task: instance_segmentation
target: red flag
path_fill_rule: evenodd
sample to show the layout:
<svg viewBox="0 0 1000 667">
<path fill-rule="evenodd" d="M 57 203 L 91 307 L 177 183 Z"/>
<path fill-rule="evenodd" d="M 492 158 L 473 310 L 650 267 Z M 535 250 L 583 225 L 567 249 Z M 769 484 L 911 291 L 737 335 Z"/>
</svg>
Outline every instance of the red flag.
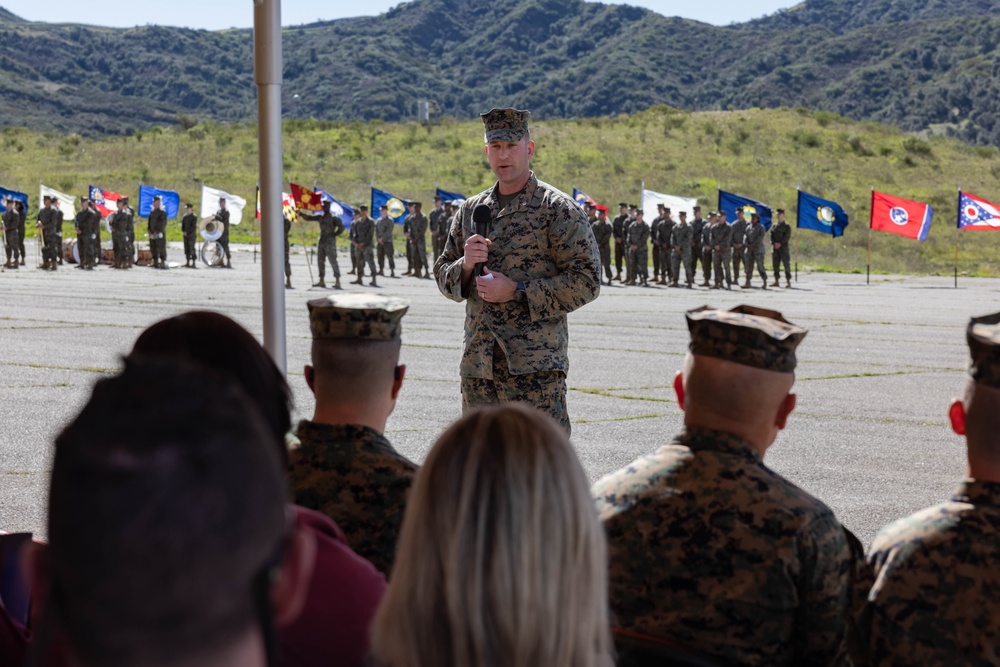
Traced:
<svg viewBox="0 0 1000 667">
<path fill-rule="evenodd" d="M 293 199 L 297 208 L 312 213 L 322 211 L 322 202 L 321 195 L 315 192 L 293 183 L 290 183 L 292 199 Z"/>
<path fill-rule="evenodd" d="M 875 191 L 873 190 L 870 227 L 874 230 L 897 234 L 922 241 L 926 239 L 931 223 L 933 211 L 929 204 L 904 199 Z"/>
</svg>

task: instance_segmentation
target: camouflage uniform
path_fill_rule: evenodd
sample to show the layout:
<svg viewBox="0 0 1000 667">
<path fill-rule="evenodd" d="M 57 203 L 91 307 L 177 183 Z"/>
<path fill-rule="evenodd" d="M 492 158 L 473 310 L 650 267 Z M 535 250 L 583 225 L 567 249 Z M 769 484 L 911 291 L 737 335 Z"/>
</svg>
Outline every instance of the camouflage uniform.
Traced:
<svg viewBox="0 0 1000 667">
<path fill-rule="evenodd" d="M 653 276 L 654 282 L 658 281 L 661 275 L 661 264 L 659 251 L 660 237 L 660 231 L 661 225 L 664 219 L 662 215 L 659 215 L 650 222 L 649 227 L 650 228 L 649 239 L 651 246 L 650 252 L 652 256 L 653 264 Z"/>
<path fill-rule="evenodd" d="M 744 260 L 744 253 L 745 235 L 747 228 L 747 223 L 742 216 L 741 212 L 737 211 L 739 216 L 730 226 L 732 232 L 731 237 L 732 258 L 733 270 L 733 282 L 738 284 L 740 275 L 740 267 Z M 745 267 L 748 276 L 750 273 L 750 266 Z"/>
<path fill-rule="evenodd" d="M 734 665 L 769 667 L 819 665 L 850 665 L 846 643 L 851 557 L 844 530 L 828 507 L 767 467 L 755 445 L 735 435 L 705 427 L 688 427 L 669 444 L 596 482 L 592 492 L 609 541 L 609 602 L 618 624 L 625 629 L 689 645 Z M 718 358 L 771 372 L 792 373 L 796 365 L 795 348 L 807 333 L 773 312 L 742 305 L 728 312 L 702 308 L 687 313 L 692 355 Z"/>
<path fill-rule="evenodd" d="M 770 232 L 770 238 L 772 245 L 772 259 L 775 285 L 776 287 L 779 280 L 781 263 L 784 263 L 786 282 L 790 284 L 791 275 L 790 262 L 790 254 L 789 243 L 791 235 L 791 229 L 785 220 L 774 224 Z M 774 249 L 775 244 L 780 244 L 780 248 Z"/>
<path fill-rule="evenodd" d="M 38 220 L 41 230 L 43 245 L 42 250 L 43 268 L 55 270 L 57 260 L 57 256 L 61 249 L 56 246 L 55 223 L 55 210 L 50 207 L 44 207 L 38 211 Z"/>
<path fill-rule="evenodd" d="M 705 220 L 700 217 L 696 217 L 689 222 L 692 229 L 692 274 L 696 280 L 699 262 L 702 258 L 703 233 L 705 225 Z M 705 270 L 704 262 L 702 261 L 703 270 Z"/>
<path fill-rule="evenodd" d="M 447 233 L 447 227 L 448 215 L 444 209 L 436 207 L 429 215 L 429 228 L 431 235 L 433 259 L 440 255 L 443 248 L 443 240 Z"/>
<path fill-rule="evenodd" d="M 148 234 L 153 268 L 157 267 L 166 268 L 166 241 L 165 237 L 167 222 L 167 218 L 166 211 L 159 209 L 154 209 L 150 211 L 147 223 L 148 225 Z"/>
<path fill-rule="evenodd" d="M 328 259 L 335 278 L 339 281 L 340 275 L 339 265 L 337 259 L 337 246 L 336 239 L 345 229 L 343 223 L 340 218 L 330 213 L 325 213 L 318 220 L 320 232 L 317 248 L 318 274 L 320 283 L 323 283 L 325 276 L 325 265 Z"/>
<path fill-rule="evenodd" d="M 871 665 L 917 665 L 930 667 L 1000 665 L 1000 482 L 968 479 L 960 485 L 949 501 L 923 510 L 883 528 L 873 541 L 869 558 L 875 570 L 876 581 L 869 594 L 865 625 L 870 632 Z M 970 319 L 966 332 L 971 358 L 969 372 L 977 392 L 981 386 L 1000 391 L 1000 313 Z M 999 435 L 995 433 L 967 440 L 972 456 L 993 456 Z M 986 396 L 978 409 L 996 410 L 995 399 Z"/>
<path fill-rule="evenodd" d="M 198 219 L 195 214 L 189 213 L 182 218 L 181 226 L 184 248 L 184 253 L 188 264 L 193 266 L 197 260 L 196 243 L 196 237 L 198 229 Z"/>
<path fill-rule="evenodd" d="M 322 512 L 331 518 L 342 529 L 352 549 L 387 574 L 391 571 L 396 545 L 410 487 L 417 469 L 416 465 L 397 452 L 383 435 L 366 426 L 322 424 L 304 420 L 298 425 L 297 436 L 302 445 L 290 451 L 289 480 L 295 504 Z"/>
<path fill-rule="evenodd" d="M 18 208 L 19 218 L 18 230 L 19 236 L 19 247 L 21 258 L 21 265 L 25 265 L 26 261 L 25 242 L 26 230 L 27 208 L 25 203 L 18 202 L 14 205 Z"/>
<path fill-rule="evenodd" d="M 710 233 L 713 250 L 713 255 L 715 279 L 714 287 L 728 289 L 732 283 L 730 264 L 732 257 L 732 227 L 721 220 L 712 228 Z M 723 284 L 723 272 L 725 276 L 725 284 Z"/>
<path fill-rule="evenodd" d="M 763 288 L 767 288 L 767 276 L 764 261 L 765 254 L 764 241 L 766 230 L 759 221 L 749 225 L 745 233 L 744 264 L 746 271 L 746 277 L 745 286 L 749 286 L 751 281 L 754 265 L 763 281 Z"/>
<path fill-rule="evenodd" d="M 377 255 L 379 271 L 379 275 L 384 275 L 384 266 L 387 258 L 390 270 L 390 275 L 394 277 L 395 264 L 394 259 L 394 244 L 393 240 L 395 223 L 392 218 L 386 215 L 376 220 L 375 225 L 375 231 L 377 242 Z"/>
<path fill-rule="evenodd" d="M 409 226 L 409 239 L 411 244 L 413 265 L 413 276 L 420 277 L 423 271 L 427 271 L 426 234 L 428 227 L 428 218 L 421 213 L 416 213 L 407 216 L 407 223 Z"/>
<path fill-rule="evenodd" d="M 54 246 L 53 253 L 58 264 L 63 264 L 63 244 L 62 231 L 64 220 L 64 213 L 58 206 L 57 201 L 53 201 L 53 244 Z"/>
<path fill-rule="evenodd" d="M 668 213 L 661 225 L 660 234 L 660 244 L 658 250 L 660 254 L 661 269 L 662 269 L 661 284 L 665 285 L 677 279 L 677 275 L 672 268 L 672 248 L 670 244 L 671 236 L 676 225 Z"/>
<path fill-rule="evenodd" d="M 611 251 L 610 240 L 612 236 L 612 226 L 607 220 L 601 221 L 599 219 L 593 223 L 592 228 L 599 251 L 601 263 L 607 278 L 608 284 L 610 284 L 612 279 L 611 258 Z"/>
<path fill-rule="evenodd" d="M 112 238 L 114 260 L 113 261 L 113 267 L 117 269 L 122 269 L 127 268 L 126 255 L 127 250 L 126 221 L 128 216 L 126 207 L 122 207 L 113 213 L 109 219 L 109 225 L 111 230 Z"/>
<path fill-rule="evenodd" d="M 284 250 L 284 269 L 286 277 L 286 286 L 291 287 L 290 279 L 292 274 L 290 260 L 290 243 L 289 238 L 292 222 L 286 215 L 283 215 L 283 228 Z"/>
<path fill-rule="evenodd" d="M 669 243 L 672 257 L 672 285 L 677 286 L 679 281 L 681 263 L 683 263 L 686 277 L 686 283 L 689 288 L 693 282 L 692 250 L 693 236 L 693 230 L 690 225 L 682 221 L 673 227 Z"/>
<path fill-rule="evenodd" d="M 568 370 L 568 333 L 567 314 L 596 298 L 600 289 L 600 257 L 593 231 L 581 209 L 570 197 L 531 175 L 524 189 L 502 211 L 497 200 L 498 186 L 468 199 L 455 217 L 444 250 L 433 267 L 440 291 L 453 301 L 466 301 L 465 342 L 460 369 L 464 407 L 500 403 L 539 389 L 553 397 L 539 402 L 569 432 L 571 426 L 565 407 L 565 377 Z M 524 302 L 484 303 L 471 283 L 461 285 L 462 263 L 465 239 L 476 233 L 471 213 L 480 202 L 489 206 L 493 216 L 488 266 L 524 284 Z"/>
<path fill-rule="evenodd" d="M 20 254 L 19 243 L 19 217 L 13 201 L 8 201 L 6 205 L 7 207 L 2 217 L 2 223 L 4 227 L 6 258 L 6 266 L 16 268 L 19 263 Z"/>
<path fill-rule="evenodd" d="M 613 235 L 615 239 L 615 264 L 617 273 L 616 279 L 620 280 L 623 260 L 625 257 L 625 251 L 624 226 L 628 218 L 628 214 L 621 214 L 614 218 L 612 223 Z"/>
<path fill-rule="evenodd" d="M 219 222 L 222 227 L 222 233 L 218 240 L 218 242 L 222 248 L 226 259 L 226 265 L 231 267 L 231 255 L 229 246 L 230 214 L 229 209 L 220 209 L 215 214 L 215 219 Z"/>
<path fill-rule="evenodd" d="M 360 285 L 363 278 L 365 262 L 369 265 L 373 283 L 375 282 L 377 272 L 375 267 L 374 248 L 375 221 L 366 215 L 356 219 L 352 222 L 352 228 L 355 238 L 355 242 L 361 246 L 356 248 L 357 258 L 357 278 L 354 282 Z"/>
<path fill-rule="evenodd" d="M 628 273 L 629 277 L 628 284 L 635 285 L 638 279 L 640 285 L 648 285 L 648 240 L 650 236 L 650 227 L 643 222 L 637 220 L 630 225 L 626 232 L 626 244 L 628 252 Z"/>
</svg>

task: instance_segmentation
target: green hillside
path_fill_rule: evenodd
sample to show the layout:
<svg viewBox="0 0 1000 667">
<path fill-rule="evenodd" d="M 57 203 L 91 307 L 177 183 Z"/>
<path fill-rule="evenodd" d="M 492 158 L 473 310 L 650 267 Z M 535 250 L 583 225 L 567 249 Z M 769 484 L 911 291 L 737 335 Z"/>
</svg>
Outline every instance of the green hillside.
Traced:
<svg viewBox="0 0 1000 667">
<path fill-rule="evenodd" d="M 718 186 L 794 212 L 797 187 L 840 202 L 852 216 L 846 236 L 834 240 L 811 231 L 797 233 L 800 267 L 842 271 L 865 270 L 871 188 L 933 204 L 936 213 L 929 239 L 922 243 L 883 233 L 875 233 L 873 271 L 951 274 L 957 237 L 960 241 L 961 274 L 999 275 L 1000 233 L 955 231 L 957 187 L 1000 201 L 1000 149 L 971 146 L 950 138 L 919 139 L 890 127 L 852 121 L 826 112 L 787 109 L 728 112 L 681 112 L 660 106 L 634 115 L 575 120 L 542 120 L 532 126 L 538 152 L 533 165 L 539 177 L 570 193 L 575 186 L 605 203 L 639 200 L 641 188 L 697 198 L 708 208 L 715 207 Z M 9 129 L 0 136 L 0 150 L 9 158 L 0 162 L 0 185 L 29 192 L 35 205 L 38 182 L 79 196 L 91 184 L 136 196 L 138 182 L 179 190 L 183 199 L 198 202 L 201 181 L 253 200 L 257 165 L 256 130 L 252 125 L 207 123 L 185 130 L 179 127 L 100 139 Z M 437 124 L 367 122 L 287 121 L 284 140 L 286 179 L 307 185 L 316 183 L 347 203 L 368 202 L 370 182 L 401 197 L 431 201 L 436 180 L 446 190 L 472 195 L 493 183 L 482 150 L 482 123 L 445 120 Z M 249 219 L 233 240 L 253 240 L 254 226 Z M 176 221 L 170 222 L 171 238 L 180 239 Z"/>
<path fill-rule="evenodd" d="M 634 113 L 661 103 L 688 110 L 807 107 L 894 125 L 912 132 L 956 135 L 972 143 L 1000 145 L 1000 7 L 993 0 L 811 0 L 764 19 L 723 27 L 667 17 L 636 7 L 572 0 L 410 0 L 380 16 L 346 19 L 284 29 L 285 109 L 288 118 L 397 121 L 416 118 L 419 100 L 429 100 L 442 115 L 468 120 L 490 107 L 508 105 L 533 109 L 537 118 L 577 118 Z M 256 113 L 251 30 L 202 31 L 150 26 L 119 30 L 73 25 L 30 23 L 0 10 L 0 125 L 78 132 L 85 135 L 125 134 L 155 125 L 190 125 L 200 120 L 252 122 Z"/>
</svg>

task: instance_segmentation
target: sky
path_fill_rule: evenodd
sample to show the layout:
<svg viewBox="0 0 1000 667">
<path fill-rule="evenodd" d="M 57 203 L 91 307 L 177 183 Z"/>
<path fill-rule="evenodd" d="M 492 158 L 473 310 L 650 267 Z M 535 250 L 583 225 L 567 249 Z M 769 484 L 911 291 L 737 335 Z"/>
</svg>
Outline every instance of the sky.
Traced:
<svg viewBox="0 0 1000 667">
<path fill-rule="evenodd" d="M 253 20 L 253 0 L 135 0 L 128 2 L 121 0 L 0 0 L 0 6 L 26 20 L 56 23 L 80 23 L 112 27 L 130 27 L 149 24 L 178 26 L 213 30 L 235 27 L 251 27 Z M 616 2 L 607 4 L 627 4 L 644 7 L 666 16 L 679 16 L 717 25 L 724 25 L 760 17 L 797 4 L 800 0 L 701 0 L 694 2 L 671 0 L 633 0 L 627 3 Z M 362 15 L 378 15 L 400 4 L 399 0 L 366 0 L 362 3 L 357 1 L 331 0 L 320 2 L 301 0 L 283 0 L 282 5 L 282 24 L 288 26 Z"/>
</svg>

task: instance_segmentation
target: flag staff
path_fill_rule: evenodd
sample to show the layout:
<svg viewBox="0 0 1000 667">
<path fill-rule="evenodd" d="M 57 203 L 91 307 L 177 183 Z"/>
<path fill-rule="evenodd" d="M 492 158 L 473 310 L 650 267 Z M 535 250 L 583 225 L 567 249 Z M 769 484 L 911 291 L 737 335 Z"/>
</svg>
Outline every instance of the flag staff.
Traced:
<svg viewBox="0 0 1000 667">
<path fill-rule="evenodd" d="M 961 207 L 961 186 L 959 183 L 958 192 L 958 198 L 957 219 L 955 235 L 955 254 L 954 277 L 954 288 L 958 288 L 957 278 L 959 253 L 959 233 L 960 229 L 962 212 Z"/>
<path fill-rule="evenodd" d="M 870 222 L 868 236 L 867 266 L 866 284 L 870 285 L 870 273 L 871 257 L 872 239 L 871 216 L 874 210 L 874 187 L 872 187 L 871 192 L 872 192 L 870 208 Z"/>
<path fill-rule="evenodd" d="M 799 247 L 799 235 L 798 231 L 795 235 L 795 258 L 794 262 L 795 266 L 795 281 L 798 282 L 798 269 Z M 800 198 L 801 190 L 801 184 L 797 184 L 797 191 L 798 194 L 797 201 L 796 222 L 798 227 L 801 214 L 801 202 Z"/>
<path fill-rule="evenodd" d="M 287 372 L 287 354 L 285 320 L 285 294 L 283 274 L 282 168 L 281 90 L 282 86 L 282 37 L 280 0 L 254 0 L 254 48 L 255 82 L 258 88 L 258 134 L 261 193 L 262 291 L 263 330 L 264 346 L 282 373 Z"/>
</svg>

